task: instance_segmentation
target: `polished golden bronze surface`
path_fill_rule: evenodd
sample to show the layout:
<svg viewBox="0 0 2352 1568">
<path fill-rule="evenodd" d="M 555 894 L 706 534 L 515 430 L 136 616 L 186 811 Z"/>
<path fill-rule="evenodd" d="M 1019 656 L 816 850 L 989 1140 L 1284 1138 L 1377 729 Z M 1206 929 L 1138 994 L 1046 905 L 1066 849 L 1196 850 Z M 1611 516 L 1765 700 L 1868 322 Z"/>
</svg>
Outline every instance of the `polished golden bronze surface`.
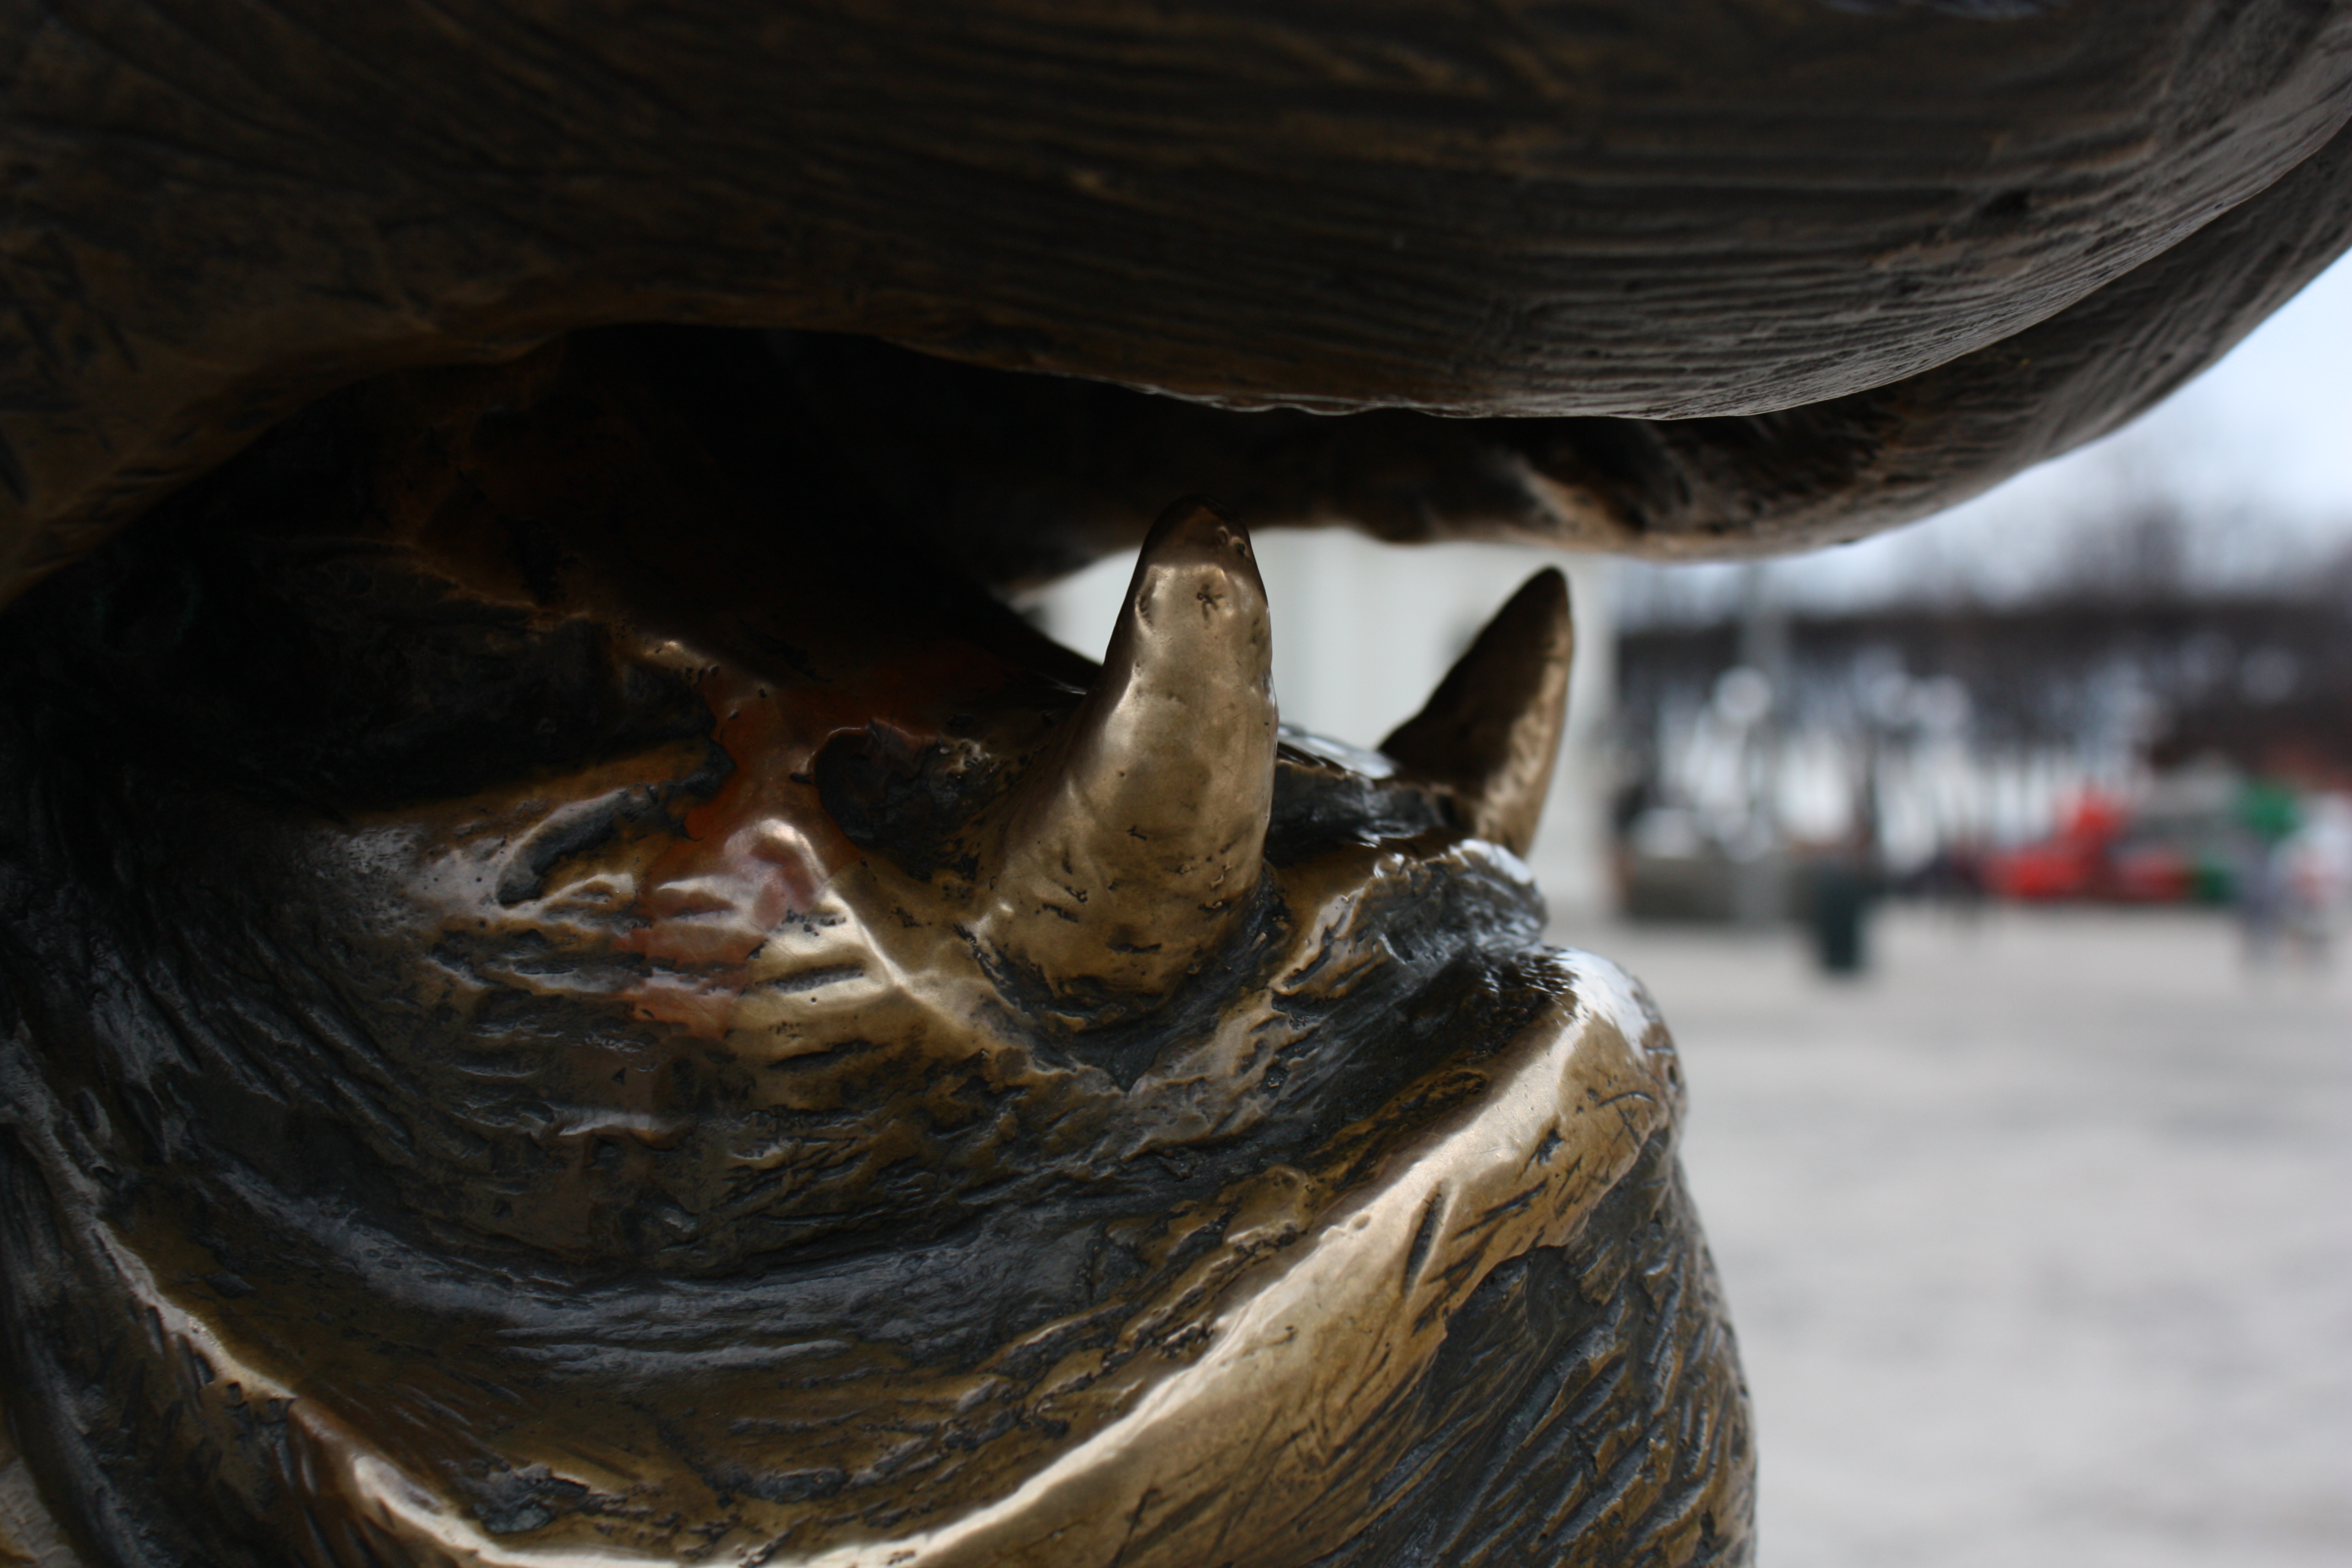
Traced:
<svg viewBox="0 0 2352 1568">
<path fill-rule="evenodd" d="M 2352 0 L 2148 0 L 2142 5 L 1712 0 L 1173 7 L 1129 0 L 591 5 L 529 0 L 0 0 L 0 1552 L 58 1568 L 399 1568 L 407 1564 L 1735 1565 L 1749 1561 L 1752 1460 L 1736 1359 L 1675 1168 L 1674 1054 L 1637 989 L 1601 962 L 1549 949 L 1524 865 L 1560 733 L 1572 636 L 1564 582 L 1539 574 L 1376 753 L 1282 727 L 1246 521 L 1717 558 L 1853 537 L 1927 512 L 2115 426 L 2221 354 L 2352 237 Z M 1001 599 L 1140 541 L 1142 556 L 1104 665 L 1050 644 Z"/>
<path fill-rule="evenodd" d="M 1179 502 L 1148 536 L 1099 675 L 1012 793 L 982 877 L 992 905 L 975 929 L 1010 960 L 1034 966 L 1057 996 L 1084 986 L 1105 997 L 1164 994 L 1225 942 L 1256 894 L 1272 800 L 1277 742 L 1268 608 L 1245 533 L 1205 502 Z"/>
<path fill-rule="evenodd" d="M 738 1343 L 706 1364 L 617 1378 L 564 1374 L 562 1351 L 588 1357 L 544 1307 L 482 1336 L 421 1311 L 264 1275 L 244 1282 L 273 1305 L 247 1307 L 200 1284 L 169 1289 L 158 1272 L 215 1262 L 141 1231 L 104 1238 L 121 1297 L 157 1337 L 152 1375 L 176 1380 L 184 1443 L 228 1449 L 257 1410 L 282 1423 L 288 1469 L 215 1473 L 288 1533 L 326 1535 L 302 1560 L 546 1563 L 636 1556 L 843 1564 L 1293 1563 L 1311 1561 L 1381 1525 L 1381 1489 L 1450 1414 L 1471 1443 L 1496 1424 L 1446 1405 L 1512 1396 L 1511 1379 L 1448 1388 L 1441 1364 L 1449 1322 L 1503 1263 L 1572 1243 L 1597 1205 L 1634 1171 L 1674 1112 L 1671 1057 L 1633 990 L 1602 962 L 1562 956 L 1550 974 L 1563 1003 L 1475 1068 L 1452 1063 L 1411 1092 L 1476 1099 L 1433 1118 L 1421 1102 L 1348 1128 L 1313 1170 L 1277 1165 L 1160 1218 L 1140 1286 L 997 1347 L 970 1367 L 927 1367 L 842 1342 Z M 1732 1535 L 1744 1507 L 1744 1429 L 1719 1329 L 1667 1346 L 1662 1369 L 1685 1453 L 1660 1453 L 1657 1432 L 1619 1433 L 1598 1455 L 1635 1473 L 1615 1490 L 1586 1473 L 1587 1453 L 1525 1463 L 1507 1479 L 1550 1510 L 1518 1533 L 1568 1561 L 1609 1561 L 1633 1530 L 1669 1561 L 1704 1560 L 1703 1537 Z M 433 1357 L 324 1345 L 301 1319 L 350 1321 L 433 1346 Z M 1710 1310 L 1706 1275 L 1683 1261 L 1664 1279 Z M 746 1375 L 754 1367 L 791 1367 L 786 1379 Z"/>
<path fill-rule="evenodd" d="M 1555 569 L 1534 576 L 1480 633 L 1421 710 L 1381 742 L 1381 752 L 1448 795 L 1465 826 L 1479 837 L 1523 854 L 1531 845 L 1549 788 L 1562 733 L 1574 640 L 1566 579 Z"/>
<path fill-rule="evenodd" d="M 1178 501 L 1150 536 L 1103 667 L 1048 644 L 983 595 L 907 561 L 758 395 L 760 363 L 739 340 L 643 332 L 593 335 L 499 371 L 412 375 L 347 393 L 11 616 L 5 734 L 16 796 L 9 930 L 26 1021 L 9 1044 L 9 1416 L 63 1532 L 97 1563 L 1262 1564 L 1738 1560 L 1746 1542 L 1750 1461 L 1736 1361 L 1672 1161 L 1679 1085 L 1667 1037 L 1633 984 L 1601 961 L 1544 948 L 1524 847 L 1561 722 L 1570 643 L 1564 581 L 1539 574 L 1381 755 L 1277 728 L 1266 605 L 1244 531 L 1209 502 Z"/>
</svg>

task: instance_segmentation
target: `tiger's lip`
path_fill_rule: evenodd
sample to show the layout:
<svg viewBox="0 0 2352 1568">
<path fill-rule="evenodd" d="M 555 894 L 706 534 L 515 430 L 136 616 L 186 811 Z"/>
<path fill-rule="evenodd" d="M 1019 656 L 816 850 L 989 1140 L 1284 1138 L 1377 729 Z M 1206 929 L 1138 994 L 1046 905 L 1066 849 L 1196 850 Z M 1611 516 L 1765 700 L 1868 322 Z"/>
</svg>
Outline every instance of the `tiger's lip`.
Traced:
<svg viewBox="0 0 2352 1568">
<path fill-rule="evenodd" d="M 2234 7 L 2227 26 L 2179 4 L 2126 28 L 2095 6 L 1728 7 L 1704 42 L 1670 9 L 1498 15 L 1421 0 L 1378 13 L 982 5 L 946 14 L 778 13 L 749 37 L 730 6 L 569 12 L 527 39 L 495 5 L 388 4 L 284 30 L 126 8 L 27 51 L 5 153 L 24 200 L 10 232 L 27 302 L 0 443 L 0 580 L 39 576 L 319 391 L 408 364 L 478 363 L 596 322 L 667 320 L 866 335 L 970 363 L 1158 389 L 1220 405 L 1166 440 L 1114 416 L 1108 450 L 1223 462 L 1276 447 L 1237 410 L 1413 411 L 1496 416 L 1466 441 L 1381 428 L 1361 447 L 1277 421 L 1309 456 L 1274 491 L 1297 519 L 1376 510 L 1381 532 L 1485 537 L 1499 527 L 1640 552 L 1725 554 L 1845 537 L 1933 510 L 2114 421 L 2234 338 L 2250 289 L 2282 301 L 2312 256 L 2309 189 L 2194 259 L 2199 240 L 2288 184 L 2343 121 L 2343 14 L 2281 1 Z M 1035 571 L 1088 536 L 1142 531 L 1092 503 L 1050 517 L 1039 489 L 1124 504 L 1118 485 L 1062 470 L 982 493 L 1053 536 L 1018 563 Z M 1600 435 L 1513 426 L 1549 416 L 1629 416 Z M 225 108 L 237 80 L 311 84 Z M 160 69 L 173 50 L 212 62 L 209 74 Z M 1004 467 L 985 441 L 962 473 Z"/>
<path fill-rule="evenodd" d="M 1322 1457 L 1431 1371 L 1451 1310 L 1503 1263 L 1533 1248 L 1566 1245 L 1654 1140 L 1671 1137 L 1682 1094 L 1671 1043 L 1641 989 L 1604 960 L 1552 951 L 1527 978 L 1552 998 L 1507 1041 L 1444 1064 L 1300 1163 L 1269 1165 L 1169 1215 L 1157 1254 L 1167 1261 L 1112 1313 L 1035 1327 L 959 1370 L 910 1363 L 835 1338 L 663 1352 L 656 1332 L 629 1399 L 604 1402 L 589 1429 L 546 1382 L 579 1357 L 551 1299 L 488 1337 L 463 1332 L 447 1348 L 462 1361 L 506 1362 L 520 1404 L 496 1405 L 495 1462 L 590 1506 L 551 1513 L 520 1539 L 486 1511 L 456 1447 L 416 1444 L 351 1381 L 352 1354 L 309 1323 L 304 1289 L 272 1311 L 282 1285 L 217 1291 L 176 1260 L 186 1241 L 103 1226 L 96 1235 L 119 1286 L 205 1380 L 189 1391 L 195 1420 L 229 1420 L 231 1404 L 277 1401 L 300 1453 L 296 1505 L 402 1554 L 505 1568 L 580 1568 L 698 1562 L 719 1544 L 752 1552 L 790 1534 L 797 1543 L 762 1560 L 813 1568 L 974 1568 L 1007 1563 L 1188 1567 L 1223 1541 L 1277 1538 L 1313 1500 L 1344 1510 L 1373 1483 L 1372 1465 L 1332 1491 Z M 908 1530 L 872 1531 L 826 1502 L 845 1489 L 867 1501 L 929 1497 Z M 893 1433 L 924 1432 L 961 1478 L 940 1497 Z M 677 1537 L 716 1507 L 725 1521 L 684 1554 Z M 808 1490 L 720 1476 L 834 1476 Z M 455 1381 L 434 1397 L 460 1412 L 481 1400 Z M 1155 1526 L 1150 1551 L 1128 1551 L 1138 1521 Z M 845 1398 L 861 1413 L 855 1429 L 828 1415 Z M 1122 1325 L 1108 1339 L 1074 1328 L 1108 1320 Z M 993 1432 L 975 1449 L 956 1447 L 963 1432 Z"/>
</svg>

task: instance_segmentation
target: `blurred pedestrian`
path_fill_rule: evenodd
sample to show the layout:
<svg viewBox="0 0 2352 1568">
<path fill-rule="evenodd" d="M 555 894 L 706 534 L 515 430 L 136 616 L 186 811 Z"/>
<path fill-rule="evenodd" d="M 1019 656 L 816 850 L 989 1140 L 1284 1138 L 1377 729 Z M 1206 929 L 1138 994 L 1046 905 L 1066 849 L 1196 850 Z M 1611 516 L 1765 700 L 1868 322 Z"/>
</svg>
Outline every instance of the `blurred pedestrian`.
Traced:
<svg viewBox="0 0 2352 1568">
<path fill-rule="evenodd" d="M 2300 825 L 2278 847 L 2282 929 L 2288 945 L 2308 963 L 2317 966 L 2328 961 L 2336 934 L 2352 902 L 2352 797 L 2336 794 L 2314 795 L 2304 802 Z"/>
<path fill-rule="evenodd" d="M 2265 965 L 2275 956 L 2289 912 L 2288 858 L 2282 849 L 2302 826 L 2301 802 L 2292 785 L 2273 776 L 2250 775 L 2240 791 L 2234 814 L 2244 842 L 2234 895 L 2246 960 L 2255 965 Z"/>
<path fill-rule="evenodd" d="M 1805 893 L 1807 922 L 1818 967 L 1825 973 L 1844 978 L 1860 974 L 1867 964 L 1866 920 L 1876 888 L 1867 859 L 1858 855 L 1832 852 L 1814 859 L 1808 868 Z"/>
</svg>

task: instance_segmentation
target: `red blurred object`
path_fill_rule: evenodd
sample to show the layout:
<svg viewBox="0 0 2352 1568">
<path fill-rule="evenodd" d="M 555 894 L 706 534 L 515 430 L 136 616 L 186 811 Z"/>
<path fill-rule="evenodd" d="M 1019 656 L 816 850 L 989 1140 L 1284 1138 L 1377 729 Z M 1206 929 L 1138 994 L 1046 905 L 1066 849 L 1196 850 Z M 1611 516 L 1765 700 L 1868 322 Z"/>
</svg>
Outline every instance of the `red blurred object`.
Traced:
<svg viewBox="0 0 2352 1568">
<path fill-rule="evenodd" d="M 2122 803 L 2098 792 L 2085 792 L 2057 832 L 2041 842 L 1988 855 L 1983 868 L 1987 889 L 1996 895 L 2035 901 L 2095 898 L 2114 898 L 2138 900 L 2184 899 L 2191 888 L 2191 869 L 2185 858 L 2158 846 L 2117 856 L 2115 850 L 2128 821 Z"/>
<path fill-rule="evenodd" d="M 2111 900 L 2136 902 L 2188 902 L 2199 890 L 2198 868 L 2191 855 L 2171 845 L 2142 845 L 2120 847 L 2110 853 L 2105 867 L 2104 883 L 2095 890 Z"/>
<path fill-rule="evenodd" d="M 1986 886 L 1996 896 L 2029 900 L 2050 900 L 2083 897 L 2088 889 L 2094 867 L 2077 846 L 2057 839 L 1989 855 L 1985 867 Z"/>
</svg>

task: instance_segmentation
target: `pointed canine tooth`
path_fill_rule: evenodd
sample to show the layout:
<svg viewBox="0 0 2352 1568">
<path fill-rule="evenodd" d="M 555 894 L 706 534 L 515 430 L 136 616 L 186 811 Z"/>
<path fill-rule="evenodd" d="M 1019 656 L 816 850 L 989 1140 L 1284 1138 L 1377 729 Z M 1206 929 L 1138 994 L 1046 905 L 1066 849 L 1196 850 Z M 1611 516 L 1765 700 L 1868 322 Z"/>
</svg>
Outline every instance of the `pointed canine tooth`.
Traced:
<svg viewBox="0 0 2352 1568">
<path fill-rule="evenodd" d="M 1191 497 L 1165 511 L 1147 538 L 1097 682 L 1015 790 L 995 864 L 987 935 L 998 949 L 1042 972 L 1055 988 L 1145 995 L 1168 992 L 1234 929 L 1259 879 L 1272 797 L 1277 732 L 1267 602 L 1246 532 L 1213 504 Z"/>
<path fill-rule="evenodd" d="M 1455 798 L 1472 832 L 1523 854 L 1534 839 L 1564 728 L 1574 639 L 1566 578 L 1550 567 L 1530 579 L 1496 615 L 1437 687 L 1423 709 L 1388 737 L 1380 749 L 1408 773 L 1445 788 Z"/>
</svg>

